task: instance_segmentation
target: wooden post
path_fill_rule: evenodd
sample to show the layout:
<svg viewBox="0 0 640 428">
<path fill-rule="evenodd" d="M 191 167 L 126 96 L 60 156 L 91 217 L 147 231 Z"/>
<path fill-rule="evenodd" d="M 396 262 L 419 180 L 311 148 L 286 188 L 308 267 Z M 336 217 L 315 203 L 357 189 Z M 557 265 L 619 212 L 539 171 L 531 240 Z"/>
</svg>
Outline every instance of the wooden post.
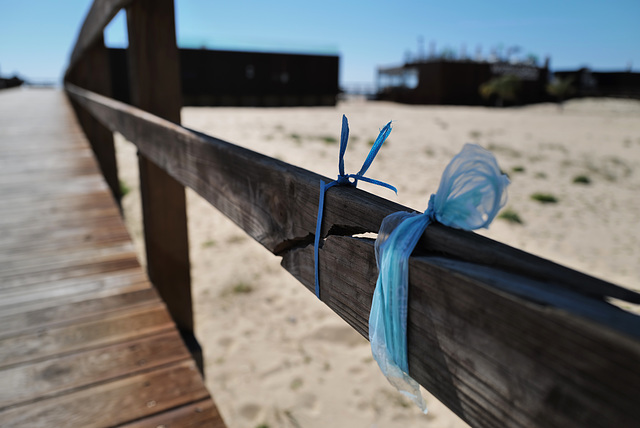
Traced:
<svg viewBox="0 0 640 428">
<path fill-rule="evenodd" d="M 120 205 L 122 196 L 119 183 L 115 147 L 112 132 L 87 112 L 76 108 L 76 112 L 80 123 L 90 143 L 98 161 L 99 166 L 116 202 Z M 104 44 L 104 39 L 101 35 L 85 52 L 83 56 L 74 68 L 71 80 L 77 85 L 102 95 L 112 96 L 110 67 L 107 49 Z"/>
<path fill-rule="evenodd" d="M 139 154 L 140 183 L 148 273 L 150 279 L 160 293 L 201 371 L 203 371 L 202 353 L 193 333 L 193 324 L 185 190 L 175 179 L 144 156 Z M 137 0 L 127 7 L 127 19 L 129 43 L 128 52 L 131 98 L 132 104 L 142 109 L 176 123 L 180 123 L 181 97 L 179 54 L 176 42 L 174 9 L 173 0 Z"/>
</svg>

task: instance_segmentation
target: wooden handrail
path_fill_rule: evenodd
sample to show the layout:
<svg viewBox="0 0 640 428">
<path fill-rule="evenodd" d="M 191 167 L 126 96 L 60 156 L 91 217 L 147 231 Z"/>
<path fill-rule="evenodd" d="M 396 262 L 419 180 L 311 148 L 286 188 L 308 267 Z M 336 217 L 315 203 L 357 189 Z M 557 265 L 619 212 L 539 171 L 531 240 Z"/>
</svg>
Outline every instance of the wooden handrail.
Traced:
<svg viewBox="0 0 640 428">
<path fill-rule="evenodd" d="M 134 0 L 94 0 L 94 1 L 84 20 L 72 52 L 67 70 L 67 74 L 73 70 L 82 57 L 97 41 L 103 37 L 103 32 L 105 28 L 121 9 L 130 4 Z"/>
<path fill-rule="evenodd" d="M 502 426 L 531 427 L 633 426 L 640 417 L 636 399 L 640 390 L 640 318 L 606 302 L 609 296 L 638 304 L 639 294 L 568 269 L 472 233 L 430 225 L 410 262 L 410 300 L 408 332 L 410 374 L 458 415 L 473 426 L 489 427 Z M 109 129 L 132 141 L 140 152 L 182 184 L 193 189 L 273 253 L 283 257 L 282 265 L 308 288 L 313 289 L 313 242 L 320 179 L 319 175 L 186 128 L 130 106 L 67 83 L 67 93 Z M 323 232 L 324 244 L 320 252 L 322 300 L 364 336 L 368 338 L 368 316 L 377 273 L 372 241 L 351 236 L 356 233 L 375 232 L 386 215 L 407 208 L 359 190 L 339 187 L 326 194 Z"/>
</svg>

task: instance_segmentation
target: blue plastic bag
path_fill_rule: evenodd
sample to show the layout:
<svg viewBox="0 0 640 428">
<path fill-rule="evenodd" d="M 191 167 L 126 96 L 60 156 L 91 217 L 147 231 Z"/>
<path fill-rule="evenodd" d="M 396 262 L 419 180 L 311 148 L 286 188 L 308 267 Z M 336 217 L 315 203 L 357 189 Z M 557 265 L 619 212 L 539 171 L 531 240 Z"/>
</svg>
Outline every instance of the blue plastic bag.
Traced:
<svg viewBox="0 0 640 428">
<path fill-rule="evenodd" d="M 373 299 L 369 322 L 369 335 L 373 355 L 384 375 L 400 392 L 412 400 L 426 413 L 427 409 L 417 382 L 408 375 L 406 331 L 408 300 L 408 259 L 427 226 L 434 221 L 457 229 L 471 230 L 488 226 L 506 202 L 507 196 L 506 190 L 509 180 L 501 171 L 493 154 L 477 145 L 467 144 L 445 169 L 437 193 L 430 197 L 428 208 L 423 214 L 402 212 L 394 213 L 383 220 L 375 245 L 376 258 L 379 274 Z"/>
</svg>

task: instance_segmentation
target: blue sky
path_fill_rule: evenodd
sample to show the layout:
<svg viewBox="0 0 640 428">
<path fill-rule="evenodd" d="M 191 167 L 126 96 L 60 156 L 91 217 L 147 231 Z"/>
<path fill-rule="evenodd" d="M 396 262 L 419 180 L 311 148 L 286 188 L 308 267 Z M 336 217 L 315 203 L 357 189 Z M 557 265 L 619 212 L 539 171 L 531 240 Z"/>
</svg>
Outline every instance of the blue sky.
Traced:
<svg viewBox="0 0 640 428">
<path fill-rule="evenodd" d="M 542 59 L 550 55 L 552 69 L 570 69 L 586 66 L 596 70 L 624 70 L 631 64 L 634 71 L 640 71 L 640 0 L 483 1 L 372 0 L 368 1 L 328 0 L 309 2 L 288 0 L 254 1 L 239 0 L 231 1 L 176 0 L 178 44 L 185 47 L 207 46 L 215 48 L 323 53 L 337 53 L 341 56 L 340 84 L 374 82 L 376 66 L 401 64 L 407 51 L 417 53 L 420 36 L 424 41 L 424 51 L 429 52 L 431 43 L 435 43 L 436 53 L 447 48 L 459 53 L 464 44 L 467 54 L 474 54 L 479 45 L 486 56 L 492 48 L 520 46 L 522 56 L 532 53 Z M 60 80 L 81 23 L 92 0 L 0 0 L 0 76 L 17 74 L 32 80 Z M 106 39 L 109 46 L 126 46 L 126 24 L 120 15 L 107 29 Z"/>
</svg>

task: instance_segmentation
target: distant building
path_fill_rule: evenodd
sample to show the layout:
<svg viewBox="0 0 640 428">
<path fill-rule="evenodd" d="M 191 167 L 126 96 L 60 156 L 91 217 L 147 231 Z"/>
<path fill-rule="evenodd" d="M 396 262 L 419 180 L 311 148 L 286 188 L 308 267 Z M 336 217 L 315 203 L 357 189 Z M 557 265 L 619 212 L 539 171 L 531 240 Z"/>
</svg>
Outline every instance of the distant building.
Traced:
<svg viewBox="0 0 640 428">
<path fill-rule="evenodd" d="M 471 105 L 490 105 L 493 101 L 482 98 L 479 92 L 479 86 L 493 78 L 504 75 L 515 75 L 520 79 L 521 83 L 517 102 L 521 104 L 540 102 L 548 99 L 545 88 L 548 81 L 548 62 L 543 68 L 527 63 L 496 62 L 444 59 L 430 59 L 416 62 L 408 62 L 398 67 L 379 68 L 377 76 L 378 99 L 387 100 L 410 104 Z"/>
<path fill-rule="evenodd" d="M 558 71 L 554 72 L 554 76 L 561 78 L 572 78 L 575 90 L 574 97 L 614 97 L 633 98 L 640 99 L 640 73 L 634 73 L 629 71 L 615 72 L 596 72 L 592 71 L 587 68 L 583 68 L 573 71 Z"/>
<path fill-rule="evenodd" d="M 338 78 L 339 70 L 339 57 L 335 55 L 316 55 L 250 52 L 196 49 L 180 49 L 181 80 L 184 105 L 197 106 L 335 106 L 339 89 Z M 109 49 L 111 65 L 113 97 L 128 102 L 129 96 L 126 49 Z"/>
<path fill-rule="evenodd" d="M 24 82 L 23 80 L 16 76 L 14 76 L 10 78 L 6 78 L 0 77 L 0 89 L 6 89 L 14 87 L 18 87 L 22 85 Z"/>
</svg>

